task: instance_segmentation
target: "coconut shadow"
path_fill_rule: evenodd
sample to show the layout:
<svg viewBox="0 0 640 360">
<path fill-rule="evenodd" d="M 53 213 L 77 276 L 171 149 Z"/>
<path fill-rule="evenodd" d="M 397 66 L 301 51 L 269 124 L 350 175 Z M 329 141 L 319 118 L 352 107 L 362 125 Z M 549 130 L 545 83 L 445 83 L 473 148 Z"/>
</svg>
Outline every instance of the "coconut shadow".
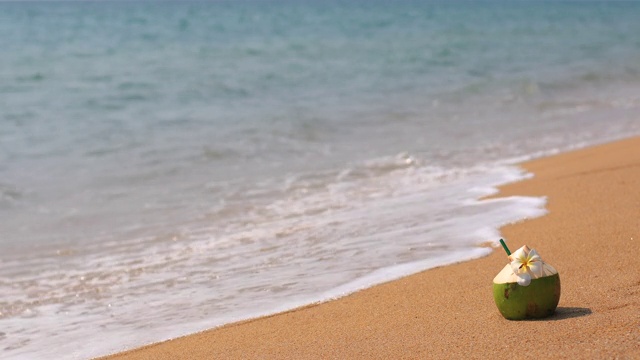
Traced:
<svg viewBox="0 0 640 360">
<path fill-rule="evenodd" d="M 590 315 L 593 311 L 589 308 L 577 307 L 558 307 L 553 315 L 545 318 L 537 319 L 526 319 L 532 321 L 554 321 L 567 319 L 581 317 Z"/>
</svg>

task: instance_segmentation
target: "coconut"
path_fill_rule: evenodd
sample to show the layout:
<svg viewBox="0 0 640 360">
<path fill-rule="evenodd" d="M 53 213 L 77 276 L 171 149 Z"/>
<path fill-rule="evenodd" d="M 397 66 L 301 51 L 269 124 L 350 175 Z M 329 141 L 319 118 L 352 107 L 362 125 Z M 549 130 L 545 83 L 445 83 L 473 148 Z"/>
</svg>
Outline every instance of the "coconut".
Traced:
<svg viewBox="0 0 640 360">
<path fill-rule="evenodd" d="M 510 264 L 507 264 L 493 280 L 493 290 L 495 302 L 500 312 L 506 319 L 515 320 L 520 320 L 530 318 L 541 318 L 549 316 L 555 312 L 560 296 L 561 288 L 559 275 L 555 268 L 550 265 L 543 262 L 543 274 L 532 279 L 528 286 L 523 286 L 518 284 L 519 277 L 515 274 Z"/>
</svg>

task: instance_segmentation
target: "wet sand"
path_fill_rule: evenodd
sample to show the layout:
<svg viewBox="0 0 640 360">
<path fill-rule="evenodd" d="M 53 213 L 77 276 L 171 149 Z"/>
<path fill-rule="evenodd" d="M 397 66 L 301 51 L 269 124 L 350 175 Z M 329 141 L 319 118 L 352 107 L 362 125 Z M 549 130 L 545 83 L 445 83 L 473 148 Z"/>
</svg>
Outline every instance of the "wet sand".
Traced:
<svg viewBox="0 0 640 360">
<path fill-rule="evenodd" d="M 640 358 L 640 169 L 640 137 L 615 142 L 527 162 L 521 166 L 536 175 L 531 179 L 501 187 L 498 196 L 547 196 L 549 215 L 502 227 L 501 231 L 513 251 L 525 243 L 537 250 L 543 259 L 559 271 L 562 284 L 562 294 L 556 314 L 548 319 L 525 321 L 506 321 L 497 310 L 492 297 L 492 279 L 508 261 L 501 247 L 485 258 L 430 270 L 368 289 L 334 301 L 305 307 L 273 316 L 237 323 L 114 355 L 109 359 L 366 359 L 499 358 L 544 356 L 554 358 Z"/>
</svg>

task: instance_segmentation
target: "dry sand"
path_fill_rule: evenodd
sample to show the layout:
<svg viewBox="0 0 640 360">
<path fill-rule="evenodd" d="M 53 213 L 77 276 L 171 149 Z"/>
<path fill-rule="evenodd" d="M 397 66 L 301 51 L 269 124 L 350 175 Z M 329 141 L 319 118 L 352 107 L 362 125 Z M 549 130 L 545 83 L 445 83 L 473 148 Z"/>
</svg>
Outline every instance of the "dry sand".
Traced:
<svg viewBox="0 0 640 360">
<path fill-rule="evenodd" d="M 537 249 L 544 260 L 559 269 L 563 293 L 555 316 L 535 321 L 507 321 L 498 312 L 492 299 L 492 279 L 508 261 L 499 247 L 488 257 L 455 265 L 434 269 L 368 289 L 337 300 L 259 319 L 234 324 L 115 355 L 112 359 L 401 359 L 456 358 L 528 358 L 540 356 L 551 358 L 640 358 L 640 137 L 527 162 L 521 166 L 535 174 L 535 178 L 502 187 L 498 196 L 525 195 L 548 197 L 549 215 L 503 227 L 502 232 L 512 250 L 524 244 Z"/>
</svg>

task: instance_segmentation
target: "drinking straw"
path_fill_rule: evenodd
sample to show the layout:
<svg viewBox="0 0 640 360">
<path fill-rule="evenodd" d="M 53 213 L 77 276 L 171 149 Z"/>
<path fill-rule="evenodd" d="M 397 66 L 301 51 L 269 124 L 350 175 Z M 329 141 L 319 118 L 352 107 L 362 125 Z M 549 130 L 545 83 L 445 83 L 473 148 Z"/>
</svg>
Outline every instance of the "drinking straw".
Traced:
<svg viewBox="0 0 640 360">
<path fill-rule="evenodd" d="M 502 239 L 500 239 L 500 242 L 501 244 L 508 256 L 512 254 L 511 253 L 504 240 Z"/>
</svg>

